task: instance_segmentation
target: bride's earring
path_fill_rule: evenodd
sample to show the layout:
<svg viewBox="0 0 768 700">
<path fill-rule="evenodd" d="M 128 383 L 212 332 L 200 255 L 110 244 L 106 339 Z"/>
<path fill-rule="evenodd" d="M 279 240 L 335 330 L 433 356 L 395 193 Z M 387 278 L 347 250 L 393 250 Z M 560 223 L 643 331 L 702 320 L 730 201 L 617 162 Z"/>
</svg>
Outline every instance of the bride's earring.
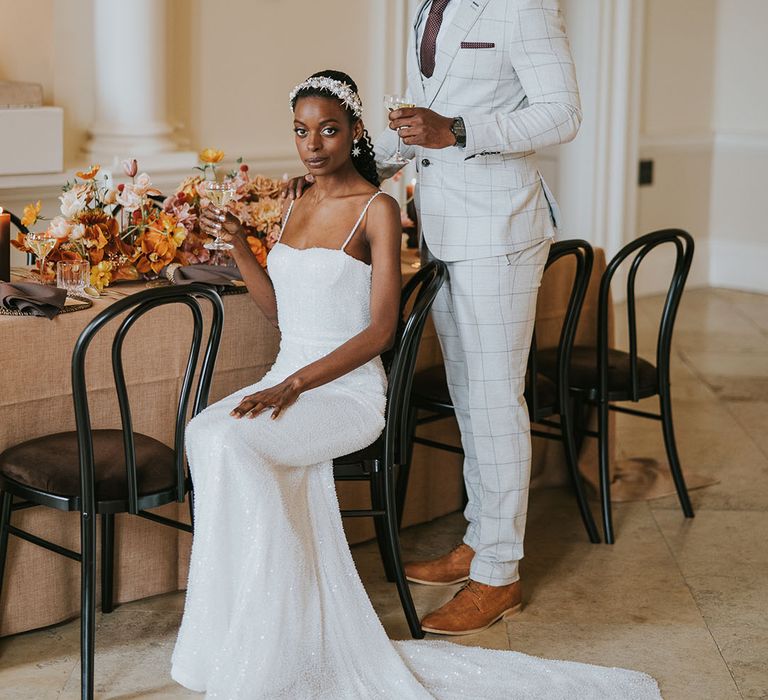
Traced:
<svg viewBox="0 0 768 700">
<path fill-rule="evenodd" d="M 359 139 L 355 139 L 353 142 L 354 146 L 352 150 L 352 157 L 354 158 L 358 158 L 361 154 L 361 149 L 358 145 Z"/>
</svg>

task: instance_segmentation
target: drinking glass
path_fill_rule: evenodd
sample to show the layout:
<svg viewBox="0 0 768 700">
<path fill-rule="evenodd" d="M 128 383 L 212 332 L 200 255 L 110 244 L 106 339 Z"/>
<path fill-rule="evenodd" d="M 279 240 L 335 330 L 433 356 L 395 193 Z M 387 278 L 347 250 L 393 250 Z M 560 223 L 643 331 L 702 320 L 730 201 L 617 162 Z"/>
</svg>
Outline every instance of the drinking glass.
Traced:
<svg viewBox="0 0 768 700">
<path fill-rule="evenodd" d="M 68 295 L 82 295 L 85 289 L 90 283 L 90 266 L 88 261 L 59 261 L 56 266 L 57 276 L 57 287 L 65 289 Z"/>
<path fill-rule="evenodd" d="M 47 232 L 49 231 L 35 232 L 30 231 L 26 235 L 26 243 L 28 248 L 36 255 L 40 262 L 39 284 L 47 284 L 45 277 L 45 264 L 47 256 L 51 251 L 55 245 L 56 239 Z"/>
<path fill-rule="evenodd" d="M 414 108 L 416 104 L 410 103 L 406 97 L 398 95 L 385 95 L 384 102 L 389 112 L 400 109 Z M 410 161 L 401 153 L 401 145 L 402 141 L 398 130 L 398 143 L 396 151 L 391 157 L 383 162 L 387 164 L 398 165 L 404 165 Z"/>
<path fill-rule="evenodd" d="M 207 198 L 220 209 L 224 209 L 228 203 L 234 199 L 236 190 L 234 182 L 228 178 L 222 181 L 209 180 L 204 182 L 204 188 Z M 206 242 L 203 246 L 207 249 L 216 251 L 231 250 L 234 246 L 220 238 L 220 232 L 218 232 L 213 241 Z"/>
</svg>

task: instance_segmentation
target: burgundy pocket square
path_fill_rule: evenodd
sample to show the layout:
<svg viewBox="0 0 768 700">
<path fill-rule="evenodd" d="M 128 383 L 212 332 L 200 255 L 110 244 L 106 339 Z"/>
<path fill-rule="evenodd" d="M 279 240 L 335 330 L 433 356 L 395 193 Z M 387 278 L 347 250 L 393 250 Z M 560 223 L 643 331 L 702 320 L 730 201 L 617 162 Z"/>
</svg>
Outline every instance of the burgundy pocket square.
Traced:
<svg viewBox="0 0 768 700">
<path fill-rule="evenodd" d="M 491 42 L 461 42 L 461 49 L 491 49 L 496 47 L 495 43 Z"/>
</svg>

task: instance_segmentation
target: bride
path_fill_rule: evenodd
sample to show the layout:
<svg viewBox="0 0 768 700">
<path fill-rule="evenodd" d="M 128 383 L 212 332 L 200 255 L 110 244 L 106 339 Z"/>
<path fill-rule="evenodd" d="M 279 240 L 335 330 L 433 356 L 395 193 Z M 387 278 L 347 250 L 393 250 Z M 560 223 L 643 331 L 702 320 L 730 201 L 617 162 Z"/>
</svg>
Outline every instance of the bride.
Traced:
<svg viewBox="0 0 768 700">
<path fill-rule="evenodd" d="M 234 255 L 256 305 L 281 331 L 280 351 L 273 367 L 261 381 L 212 405 L 189 423 L 186 435 L 188 457 L 195 488 L 195 528 L 185 610 L 172 661 L 172 677 L 185 687 L 221 699 L 342 700 L 556 698 L 660 698 L 654 679 L 639 673 L 559 661 L 547 661 L 515 653 L 470 648 L 437 641 L 390 642 L 360 581 L 343 532 L 332 472 L 332 459 L 372 444 L 383 429 L 386 379 L 379 356 L 394 341 L 400 292 L 400 215 L 397 203 L 379 190 L 372 148 L 362 121 L 362 106 L 356 84 L 344 73 L 325 71 L 309 78 L 291 93 L 296 148 L 316 184 L 286 210 L 280 239 L 269 254 L 267 275 L 251 255 L 238 219 L 212 206 L 202 217 L 202 226 L 235 243 Z"/>
</svg>

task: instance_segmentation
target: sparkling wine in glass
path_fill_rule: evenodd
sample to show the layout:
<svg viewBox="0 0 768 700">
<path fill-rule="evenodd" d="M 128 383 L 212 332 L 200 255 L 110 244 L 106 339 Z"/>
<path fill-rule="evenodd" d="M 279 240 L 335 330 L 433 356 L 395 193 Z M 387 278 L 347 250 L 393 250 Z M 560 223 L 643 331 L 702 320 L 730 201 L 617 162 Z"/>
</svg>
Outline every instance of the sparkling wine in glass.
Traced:
<svg viewBox="0 0 768 700">
<path fill-rule="evenodd" d="M 204 187 L 207 198 L 219 209 L 225 209 L 228 203 L 233 200 L 236 192 L 235 186 L 232 180 L 226 179 L 220 182 L 216 181 L 206 181 Z M 206 249 L 217 251 L 228 250 L 233 249 L 233 245 L 221 239 L 219 231 L 215 236 L 214 240 L 203 244 Z"/>
<path fill-rule="evenodd" d="M 385 105 L 390 112 L 400 109 L 405 109 L 414 108 L 415 104 L 409 102 L 407 98 L 399 95 L 387 95 L 384 99 Z M 401 144 L 402 142 L 398 131 L 398 143 L 396 151 L 390 158 L 384 161 L 386 164 L 397 165 L 404 165 L 410 161 L 401 153 Z"/>
<path fill-rule="evenodd" d="M 39 282 L 46 285 L 45 276 L 45 264 L 47 256 L 55 246 L 56 239 L 46 231 L 41 232 L 30 232 L 26 234 L 26 243 L 28 248 L 36 255 L 40 262 Z"/>
</svg>

